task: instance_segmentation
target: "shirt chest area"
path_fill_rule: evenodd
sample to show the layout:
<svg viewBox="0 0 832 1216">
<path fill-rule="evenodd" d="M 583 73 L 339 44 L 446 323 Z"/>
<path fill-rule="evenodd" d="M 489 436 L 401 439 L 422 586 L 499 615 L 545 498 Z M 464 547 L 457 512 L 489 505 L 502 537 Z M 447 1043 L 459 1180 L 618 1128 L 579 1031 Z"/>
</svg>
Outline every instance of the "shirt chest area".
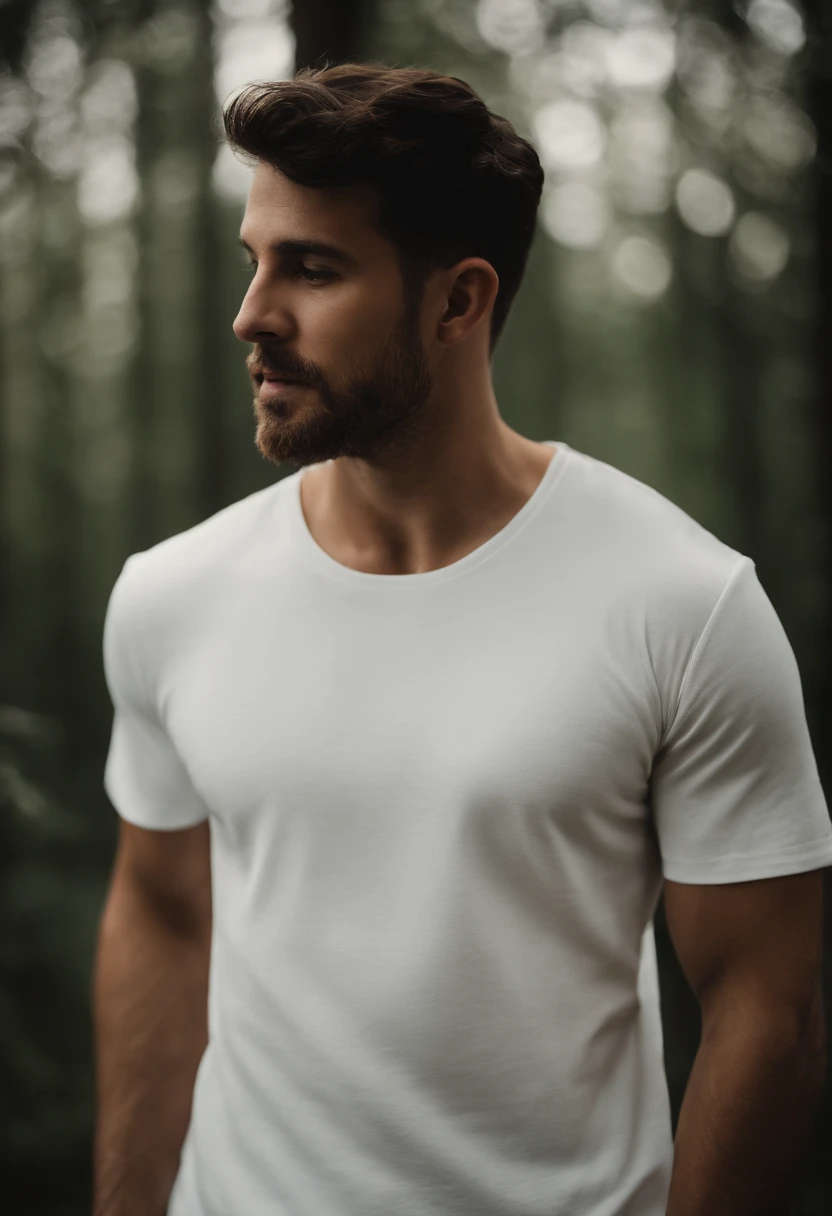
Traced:
<svg viewBox="0 0 832 1216">
<path fill-rule="evenodd" d="M 628 802 L 641 799 L 648 779 L 657 727 L 657 713 L 647 660 L 621 623 L 601 612 L 595 621 L 572 619 L 558 625 L 532 613 L 510 625 L 480 617 L 432 619 L 424 615 L 391 611 L 371 620 L 345 613 L 334 628 L 331 617 L 294 612 L 290 620 L 238 619 L 235 629 L 199 631 L 165 674 L 163 713 L 166 726 L 195 786 L 215 816 L 231 821 L 267 807 L 290 814 L 349 816 L 351 807 L 387 816 L 450 796 L 456 806 L 515 804 L 546 814 L 600 795 Z"/>
</svg>

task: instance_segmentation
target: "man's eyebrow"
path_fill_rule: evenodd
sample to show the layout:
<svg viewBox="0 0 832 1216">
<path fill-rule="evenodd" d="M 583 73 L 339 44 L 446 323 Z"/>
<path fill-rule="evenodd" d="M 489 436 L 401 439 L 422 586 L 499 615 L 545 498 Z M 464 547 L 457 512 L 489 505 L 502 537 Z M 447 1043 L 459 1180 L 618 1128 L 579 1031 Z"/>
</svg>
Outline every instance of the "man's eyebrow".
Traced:
<svg viewBox="0 0 832 1216">
<path fill-rule="evenodd" d="M 268 246 L 271 251 L 285 257 L 311 255 L 320 256 L 334 260 L 354 269 L 358 268 L 358 263 L 354 256 L 337 246 L 314 239 L 286 239 Z M 239 236 L 239 244 L 253 256 L 253 251 L 243 238 Z"/>
</svg>

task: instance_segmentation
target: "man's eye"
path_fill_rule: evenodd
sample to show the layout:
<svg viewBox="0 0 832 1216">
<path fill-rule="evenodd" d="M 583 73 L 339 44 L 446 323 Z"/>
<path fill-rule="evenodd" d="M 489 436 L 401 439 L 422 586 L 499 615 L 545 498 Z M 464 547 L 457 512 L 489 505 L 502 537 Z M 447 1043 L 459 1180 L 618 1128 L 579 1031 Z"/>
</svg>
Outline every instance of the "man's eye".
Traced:
<svg viewBox="0 0 832 1216">
<path fill-rule="evenodd" d="M 306 277 L 308 282 L 326 282 L 336 277 L 333 271 L 321 270 L 316 270 L 306 266 L 300 265 L 296 273 L 301 273 Z M 258 263 L 251 261 L 243 267 L 244 272 L 251 274 L 257 267 Z"/>
<path fill-rule="evenodd" d="M 327 281 L 335 277 L 333 272 L 325 270 L 317 270 L 302 265 L 299 269 L 306 276 L 309 281 L 319 281 L 317 282 Z"/>
</svg>

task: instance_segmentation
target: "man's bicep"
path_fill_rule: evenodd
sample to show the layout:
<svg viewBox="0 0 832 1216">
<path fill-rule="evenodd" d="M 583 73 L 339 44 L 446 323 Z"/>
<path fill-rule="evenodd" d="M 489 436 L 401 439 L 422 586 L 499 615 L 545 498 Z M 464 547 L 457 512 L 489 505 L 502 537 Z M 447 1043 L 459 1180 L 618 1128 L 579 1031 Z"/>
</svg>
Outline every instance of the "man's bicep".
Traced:
<svg viewBox="0 0 832 1216">
<path fill-rule="evenodd" d="M 163 830 L 147 829 L 121 819 L 112 883 L 113 891 L 128 888 L 161 918 L 173 926 L 189 932 L 204 932 L 210 927 L 212 908 L 210 851 L 210 828 L 207 820 L 185 829 Z"/>
<path fill-rule="evenodd" d="M 785 1039 L 793 1033 L 799 1040 L 819 1029 L 818 1019 L 823 946 L 823 870 L 817 870 L 737 883 L 690 884 L 665 880 L 663 895 L 664 909 L 669 933 L 679 962 L 702 1008 L 703 1038 L 723 1024 L 726 1018 L 770 1019 L 771 1025 L 782 1025 Z"/>
</svg>

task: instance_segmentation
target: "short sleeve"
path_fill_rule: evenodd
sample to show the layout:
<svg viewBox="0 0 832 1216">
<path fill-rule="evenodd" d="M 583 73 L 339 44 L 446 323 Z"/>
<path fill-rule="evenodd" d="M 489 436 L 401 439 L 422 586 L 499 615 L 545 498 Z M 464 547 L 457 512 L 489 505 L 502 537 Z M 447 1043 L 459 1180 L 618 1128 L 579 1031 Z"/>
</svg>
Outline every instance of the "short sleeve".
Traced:
<svg viewBox="0 0 832 1216">
<path fill-rule="evenodd" d="M 161 720 L 148 686 L 150 673 L 143 650 L 142 621 L 142 603 L 137 593 L 141 588 L 141 573 L 134 555 L 128 558 L 111 593 L 106 613 L 103 634 L 104 672 L 114 711 L 112 729 L 104 776 L 104 788 L 121 818 L 143 828 L 170 830 L 192 826 L 208 817 L 209 811 L 194 788 Z"/>
<path fill-rule="evenodd" d="M 832 829 L 807 726 L 801 682 L 795 656 L 779 618 L 757 577 L 753 561 L 744 556 L 736 563 L 693 651 L 681 687 L 677 709 L 654 759 L 650 784 L 650 801 L 665 878 L 686 883 L 725 883 L 797 873 L 832 865 Z"/>
</svg>

